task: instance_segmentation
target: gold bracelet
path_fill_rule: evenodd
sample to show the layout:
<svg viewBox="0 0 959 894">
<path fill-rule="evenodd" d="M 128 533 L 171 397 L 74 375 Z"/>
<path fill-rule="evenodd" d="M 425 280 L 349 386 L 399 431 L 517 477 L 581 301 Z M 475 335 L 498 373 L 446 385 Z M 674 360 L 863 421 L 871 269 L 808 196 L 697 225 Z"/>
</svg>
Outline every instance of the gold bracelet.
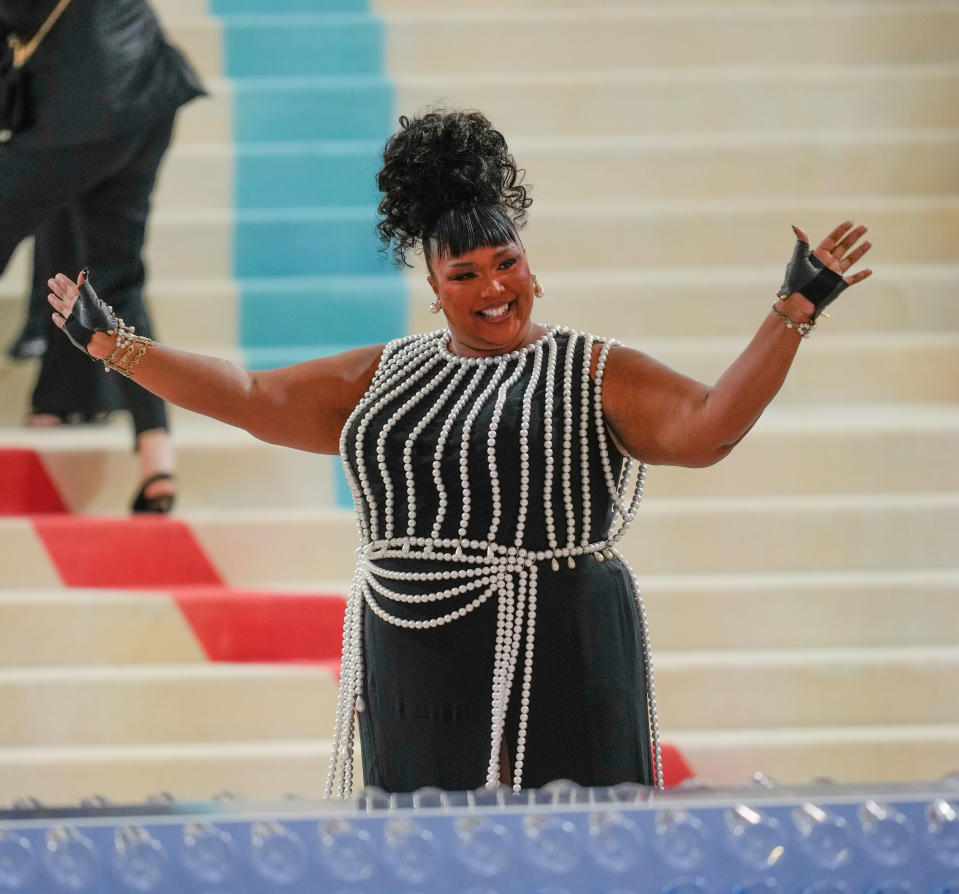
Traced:
<svg viewBox="0 0 959 894">
<path fill-rule="evenodd" d="M 133 370 L 146 353 L 149 346 L 155 344 L 149 337 L 135 335 L 135 327 L 127 326 L 122 320 L 118 318 L 115 347 L 111 355 L 102 361 L 106 372 L 115 371 L 128 378 L 133 378 Z"/>
<path fill-rule="evenodd" d="M 772 311 L 785 322 L 788 329 L 796 329 L 799 334 L 803 339 L 807 339 L 809 335 L 816 327 L 816 321 L 798 322 L 793 320 L 778 309 L 775 303 L 772 306 Z"/>
</svg>

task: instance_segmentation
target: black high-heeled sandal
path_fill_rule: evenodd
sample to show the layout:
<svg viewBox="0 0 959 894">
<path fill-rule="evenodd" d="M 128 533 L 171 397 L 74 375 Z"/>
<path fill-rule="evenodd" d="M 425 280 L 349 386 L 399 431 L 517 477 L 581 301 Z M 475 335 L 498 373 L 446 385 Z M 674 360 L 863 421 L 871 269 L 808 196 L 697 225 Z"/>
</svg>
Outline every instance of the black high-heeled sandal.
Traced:
<svg viewBox="0 0 959 894">
<path fill-rule="evenodd" d="M 132 513 L 154 513 L 163 514 L 171 512 L 175 501 L 175 495 L 166 494 L 154 497 L 146 496 L 145 491 L 152 484 L 161 480 L 168 480 L 175 481 L 175 476 L 170 473 L 161 472 L 151 476 L 142 483 L 140 490 L 134 499 L 131 509 Z"/>
</svg>

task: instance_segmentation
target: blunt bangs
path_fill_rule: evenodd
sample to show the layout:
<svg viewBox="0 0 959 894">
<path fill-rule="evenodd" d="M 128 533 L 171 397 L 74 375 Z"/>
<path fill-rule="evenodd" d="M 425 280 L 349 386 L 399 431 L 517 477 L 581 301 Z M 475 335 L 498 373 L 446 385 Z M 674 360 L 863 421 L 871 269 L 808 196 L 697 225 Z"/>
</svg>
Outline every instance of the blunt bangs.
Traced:
<svg viewBox="0 0 959 894">
<path fill-rule="evenodd" d="M 503 207 L 496 205 L 470 205 L 449 209 L 439 218 L 424 241 L 427 248 L 427 258 L 439 256 L 457 257 L 482 247 L 495 247 L 519 242 L 518 229 Z"/>
</svg>

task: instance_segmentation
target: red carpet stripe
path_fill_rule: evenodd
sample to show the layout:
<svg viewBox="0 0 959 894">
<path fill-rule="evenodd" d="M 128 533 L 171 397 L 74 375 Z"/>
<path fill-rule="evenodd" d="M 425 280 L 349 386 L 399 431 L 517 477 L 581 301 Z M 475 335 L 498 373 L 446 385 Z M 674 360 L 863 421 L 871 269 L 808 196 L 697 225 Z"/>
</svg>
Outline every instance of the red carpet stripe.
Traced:
<svg viewBox="0 0 959 894">
<path fill-rule="evenodd" d="M 108 519 L 78 516 L 50 516 L 35 516 L 34 525 L 65 584 L 72 587 L 142 588 L 163 588 L 188 585 L 223 585 L 222 579 L 194 537 L 188 526 L 178 519 L 154 517 Z"/>
<path fill-rule="evenodd" d="M 341 596 L 226 589 L 228 588 L 178 588 L 173 595 L 180 609 L 209 658 L 215 661 L 246 662 L 339 662 L 345 599 Z"/>
<path fill-rule="evenodd" d="M 47 513 L 64 513 L 68 510 L 52 480 L 37 453 L 31 449 L 11 448 L 0 448 L 0 515 L 5 516 Z"/>
</svg>

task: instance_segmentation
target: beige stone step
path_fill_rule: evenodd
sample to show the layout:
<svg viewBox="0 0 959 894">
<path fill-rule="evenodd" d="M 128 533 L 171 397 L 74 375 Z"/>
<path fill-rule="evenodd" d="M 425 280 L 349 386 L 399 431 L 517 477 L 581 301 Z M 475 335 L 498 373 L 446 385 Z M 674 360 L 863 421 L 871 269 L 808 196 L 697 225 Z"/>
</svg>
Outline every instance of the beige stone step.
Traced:
<svg viewBox="0 0 959 894">
<path fill-rule="evenodd" d="M 784 264 L 750 267 L 596 269 L 541 268 L 536 261 L 538 275 L 546 290 L 535 310 L 537 317 L 598 334 L 632 338 L 735 335 L 749 338 L 767 312 L 783 277 Z M 899 333 L 911 331 L 947 332 L 959 330 L 959 310 L 953 297 L 959 289 L 959 265 L 883 264 L 869 281 L 841 298 L 829 311 L 830 317 L 814 338 L 827 334 Z M 425 332 L 437 327 L 437 317 L 429 313 L 427 287 L 419 270 L 407 274 L 410 299 L 410 329 Z"/>
<path fill-rule="evenodd" d="M 647 497 L 775 495 L 779 494 L 959 492 L 959 470 L 953 460 L 959 451 L 959 409 L 954 405 L 859 405 L 809 406 L 785 404 L 772 406 L 745 440 L 721 463 L 700 471 L 662 466 L 650 470 Z M 341 460 L 261 443 L 241 430 L 180 411 L 173 412 L 173 437 L 177 455 L 178 511 L 313 508 L 332 506 Z M 66 504 L 75 512 L 116 514 L 126 506 L 138 475 L 137 460 L 131 450 L 130 426 L 125 414 L 117 414 L 107 426 L 51 429 L 0 429 L 0 447 L 24 447 L 37 450 Z M 810 474 L 785 473 L 811 466 Z"/>
<path fill-rule="evenodd" d="M 2 747 L 190 742 L 313 738 L 329 735 L 336 704 L 337 681 L 333 674 L 323 666 L 205 663 L 0 669 L 0 714 L 6 719 L 0 737 Z"/>
<path fill-rule="evenodd" d="M 234 792 L 249 799 L 274 799 L 290 793 L 322 797 L 331 748 L 326 738 L 309 738 L 284 741 L 264 740 L 206 743 L 185 743 L 74 745 L 48 747 L 0 748 L 0 806 L 30 795 L 49 805 L 70 805 L 97 793 L 119 803 L 138 803 L 156 792 L 167 792 L 184 801 L 208 800 L 220 792 Z M 356 787 L 361 787 L 361 774 L 358 769 Z"/>
<path fill-rule="evenodd" d="M 848 648 L 747 651 L 658 652 L 654 655 L 659 713 L 664 731 L 687 729 L 714 729 L 921 724 L 951 724 L 956 718 L 954 694 L 959 686 L 959 646 L 935 646 L 859 649 Z M 535 683 L 532 698 L 535 705 Z"/>
<path fill-rule="evenodd" d="M 698 775 L 716 785 L 743 785 L 758 770 L 782 784 L 800 784 L 824 777 L 840 782 L 865 783 L 937 779 L 959 769 L 959 725 L 883 725 L 872 726 L 839 726 L 806 728 L 666 731 L 667 740 L 677 745 Z"/>
<path fill-rule="evenodd" d="M 737 650 L 862 647 L 953 646 L 959 641 L 959 568 L 938 570 L 870 571 L 714 574 L 642 574 L 639 581 L 649 616 L 654 654 L 702 650 Z"/>
<path fill-rule="evenodd" d="M 172 597 L 165 593 L 106 591 L 85 589 L 33 590 L 25 591 L 6 588 L 0 590 L 0 666 L 7 667 L 94 664 L 138 664 L 203 662 L 206 656 Z"/>
<path fill-rule="evenodd" d="M 800 351 L 776 400 L 778 405 L 810 402 L 838 405 L 846 403 L 875 401 L 885 403 L 901 401 L 950 402 L 959 398 L 959 375 L 956 362 L 959 339 L 955 333 L 905 333 L 899 336 L 873 335 L 833 335 L 827 332 L 824 326 L 800 346 Z M 702 382 L 714 383 L 746 346 L 749 339 L 730 337 L 709 339 L 625 339 L 625 343 Z"/>
<path fill-rule="evenodd" d="M 955 128 L 912 128 L 883 131 L 814 129 L 806 133 L 776 132 L 645 133 L 619 136 L 585 134 L 581 136 L 519 136 L 508 141 L 537 201 L 620 201 L 626 199 L 716 196 L 794 196 L 800 183 L 804 195 L 891 195 L 955 193 L 959 182 L 954 163 L 959 135 Z"/>
<path fill-rule="evenodd" d="M 520 3 L 510 13 L 511 28 L 503 28 L 502 11 L 490 5 L 408 11 L 414 3 L 388 4 L 383 16 L 387 50 L 387 70 L 395 75 L 425 72 L 497 70 L 507 58 L 512 71 L 620 67 L 738 66 L 746 59 L 752 64 L 775 65 L 788 58 L 800 58 L 811 64 L 833 64 L 840 59 L 845 63 L 954 61 L 959 27 L 959 12 L 953 3 L 836 3 L 830 10 L 830 28 L 822 28 L 822 7 L 817 4 L 766 4 L 720 3 L 708 5 L 687 3 L 552 4 L 543 9 Z M 471 36 L 467 42 L 460 39 L 465 30 Z"/>
<path fill-rule="evenodd" d="M 640 574 L 770 572 L 868 570 L 950 569 L 957 567 L 953 532 L 959 528 L 959 494 L 951 493 L 649 499 L 623 541 L 623 551 Z M 184 518 L 228 583 L 234 586 L 345 579 L 352 575 L 356 536 L 352 514 L 348 510 L 290 509 L 183 513 Z M 10 588 L 50 588 L 60 581 L 27 519 L 0 519 L 0 578 Z"/>
<path fill-rule="evenodd" d="M 623 552 L 640 575 L 671 573 L 719 573 L 870 570 L 951 569 L 957 567 L 953 532 L 959 528 L 959 493 L 895 495 L 829 495 L 708 499 L 674 498 L 651 499 L 641 509 L 623 544 Z M 291 510 L 242 513 L 188 513 L 184 516 L 216 566 L 233 585 L 351 578 L 353 568 L 353 551 L 357 544 L 352 515 L 345 510 Z"/>
<path fill-rule="evenodd" d="M 895 495 L 825 495 L 760 498 L 697 499 L 693 498 L 651 499 L 639 513 L 624 541 L 623 551 L 640 575 L 655 573 L 693 573 L 870 570 L 950 569 L 957 567 L 953 533 L 959 524 L 959 495 L 951 493 Z"/>
<path fill-rule="evenodd" d="M 799 223 L 817 243 L 840 221 L 850 218 L 866 223 L 875 246 L 868 263 L 881 274 L 883 264 L 950 264 L 956 261 L 955 245 L 959 242 L 959 199 L 954 196 L 880 198 L 861 196 L 777 199 L 707 199 L 636 202 L 543 203 L 534 209 L 524 239 L 533 265 L 539 269 L 624 271 L 639 268 L 741 268 L 747 264 L 785 266 L 794 240 L 788 224 Z M 146 260 L 154 278 L 223 279 L 230 275 L 233 217 L 229 211 L 158 211 L 152 216 Z M 13 282 L 27 283 L 29 259 L 22 252 L 8 270 Z M 319 220 L 319 212 L 301 211 L 288 217 L 310 227 L 311 216 Z M 261 225 L 269 229 L 271 220 L 261 217 Z M 777 289 L 781 278 L 768 291 Z"/>
<path fill-rule="evenodd" d="M 852 131 L 804 134 L 770 133 L 697 134 L 521 138 L 510 140 L 510 149 L 526 173 L 536 201 L 620 201 L 628 199 L 715 196 L 794 196 L 799 183 L 807 195 L 936 195 L 959 192 L 959 175 L 953 161 L 959 151 L 959 129 L 914 128 L 875 133 Z M 172 149 L 163 165 L 154 202 L 157 208 L 225 208 L 231 205 L 235 149 L 228 143 L 181 143 Z M 361 144 L 365 153 L 377 153 L 380 145 L 367 141 Z M 303 153 L 319 152 L 324 143 L 302 146 Z M 282 167 L 284 156 L 278 146 L 275 164 Z"/>
<path fill-rule="evenodd" d="M 602 133 L 619 134 L 675 132 L 796 131 L 843 129 L 883 130 L 892 127 L 938 127 L 959 125 L 959 110 L 953 100 L 959 83 L 959 67 L 954 62 L 910 65 L 802 66 L 781 65 L 726 68 L 648 69 L 624 66 L 621 71 L 556 71 L 518 75 L 510 68 L 477 75 L 459 74 L 396 77 L 396 110 L 408 113 L 441 100 L 451 106 L 481 109 L 509 139 L 525 135 Z M 815 104 L 808 101 L 810 94 L 817 97 Z M 844 89 L 834 89 L 840 80 Z"/>
<path fill-rule="evenodd" d="M 229 141 L 204 143 L 179 143 L 172 146 L 161 167 L 153 200 L 154 207 L 161 209 L 231 209 L 233 202 L 233 188 L 236 176 L 234 159 L 236 154 L 233 146 Z"/>
<path fill-rule="evenodd" d="M 205 509 L 237 510 L 255 507 L 324 506 L 333 503 L 337 459 L 267 444 L 238 429 L 182 411 L 173 412 L 172 432 L 177 461 L 178 511 Z M 137 458 L 132 451 L 131 430 L 127 414 L 116 414 L 107 426 L 62 426 L 56 429 L 0 429 L 0 446 L 23 446 L 37 450 L 67 506 L 74 512 L 115 514 L 128 505 L 138 474 Z"/>
<path fill-rule="evenodd" d="M 839 223 L 848 219 L 867 225 L 873 248 L 862 264 L 881 272 L 883 264 L 954 263 L 959 232 L 959 197 L 945 195 L 933 197 L 906 196 L 896 197 L 856 196 L 758 198 L 754 197 L 622 202 L 543 203 L 533 208 L 524 240 L 534 266 L 568 270 L 596 268 L 606 271 L 640 267 L 661 268 L 742 267 L 746 263 L 773 265 L 790 252 L 793 240 L 790 223 L 804 228 L 815 246 Z M 750 257 L 743 255 L 749 245 Z"/>
<path fill-rule="evenodd" d="M 63 582 L 54 567 L 44 546 L 29 519 L 23 518 L 0 517 L 0 580 L 4 589 L 31 588 L 46 589 L 59 587 Z"/>
<path fill-rule="evenodd" d="M 817 66 L 807 69 L 782 66 L 711 69 L 636 69 L 540 73 L 488 72 L 481 74 L 407 75 L 396 78 L 395 112 L 408 114 L 441 101 L 451 106 L 481 109 L 510 140 L 526 135 L 742 132 L 752 130 L 769 132 L 843 129 L 883 130 L 906 127 L 954 127 L 959 125 L 959 111 L 952 100 L 959 85 L 959 66 L 952 62 L 906 65 Z M 208 78 L 206 84 L 211 96 L 189 104 L 180 115 L 175 137 L 178 142 L 229 142 L 233 89 L 225 79 Z M 281 103 L 285 90 L 325 88 L 330 81 L 306 79 L 293 85 L 282 81 L 257 88 L 272 91 Z M 832 89 L 838 79 L 844 84 L 842 92 Z M 816 104 L 807 101 L 810 94 L 818 95 Z"/>
<path fill-rule="evenodd" d="M 742 266 L 746 263 L 786 265 L 794 239 L 789 224 L 798 222 L 817 243 L 837 224 L 848 217 L 868 225 L 874 246 L 868 264 L 881 272 L 881 264 L 954 264 L 959 236 L 959 200 L 956 196 L 876 198 L 859 196 L 843 198 L 674 200 L 636 203 L 543 203 L 535 208 L 524 238 L 533 264 L 541 269 L 621 269 L 676 267 L 688 268 Z M 155 277 L 224 278 L 231 269 L 232 214 L 226 211 L 158 211 L 152 218 L 146 259 Z M 303 221 L 304 230 L 321 212 L 305 211 L 277 218 Z M 258 223 L 268 231 L 272 221 L 261 217 Z"/>
<path fill-rule="evenodd" d="M 181 11 L 165 10 L 161 12 L 162 21 L 169 40 L 182 51 L 202 79 L 223 75 L 225 51 L 222 27 L 218 18 L 208 13 L 205 8 L 206 4 L 192 4 L 198 8 L 190 9 L 190 0 L 180 0 L 180 4 L 184 7 Z"/>
</svg>

